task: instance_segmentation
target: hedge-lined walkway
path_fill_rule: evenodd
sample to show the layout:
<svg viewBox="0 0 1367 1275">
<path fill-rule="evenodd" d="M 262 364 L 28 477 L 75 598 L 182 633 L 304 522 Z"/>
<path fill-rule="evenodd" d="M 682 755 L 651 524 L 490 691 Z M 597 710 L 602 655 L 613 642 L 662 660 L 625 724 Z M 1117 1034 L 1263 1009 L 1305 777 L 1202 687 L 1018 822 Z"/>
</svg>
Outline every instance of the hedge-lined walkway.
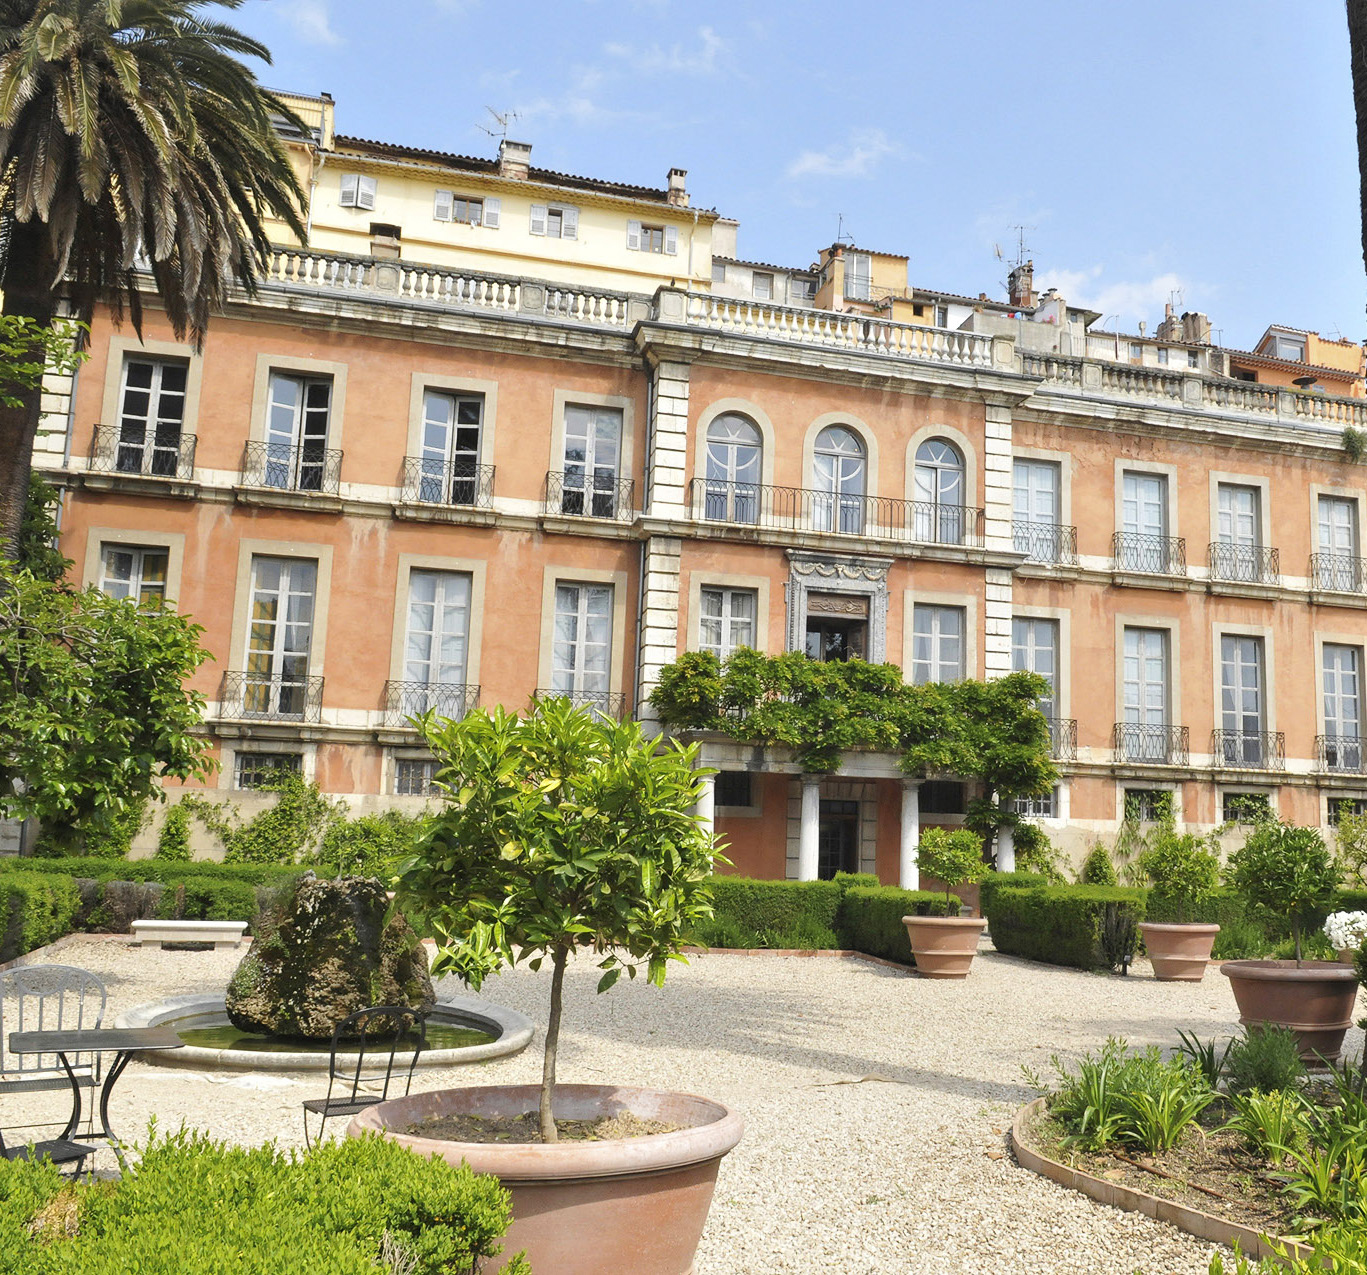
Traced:
<svg viewBox="0 0 1367 1275">
<path fill-rule="evenodd" d="M 1234 1032 L 1237 1017 L 1227 981 L 1213 969 L 1200 985 L 1156 984 L 1142 961 L 1128 979 L 1090 974 L 1003 957 L 985 949 L 966 984 L 932 982 L 859 959 L 706 955 L 672 969 L 663 990 L 625 981 L 601 998 L 589 963 L 570 968 L 560 1070 L 563 1080 L 654 1085 L 705 1094 L 739 1108 L 747 1120 L 747 1137 L 724 1163 L 697 1275 L 993 1272 L 1204 1275 L 1210 1247 L 1138 1216 L 1106 1209 L 1018 1169 L 1007 1152 L 1004 1132 L 1014 1109 L 1033 1095 L 1021 1078 L 1021 1063 L 1046 1072 L 1051 1051 L 1074 1057 L 1116 1033 L 1135 1043 L 1173 1044 L 1179 1027 L 1207 1036 Z M 185 1122 L 242 1142 L 301 1142 L 300 1102 L 318 1088 L 317 1077 L 190 1072 L 134 1064 L 121 1081 L 114 1102 L 114 1127 L 134 1131 L 154 1112 L 163 1128 Z M 235 954 L 142 951 L 121 940 L 76 936 L 53 953 L 35 952 L 27 960 L 55 959 L 92 968 L 109 981 L 112 1012 L 164 994 L 220 989 L 234 967 Z M 538 1042 L 521 1056 L 472 1069 L 420 1075 L 420 1086 L 534 1081 L 540 1073 Z M 549 976 L 517 971 L 489 980 L 485 994 L 544 1022 Z M 11 1124 L 20 1104 L 7 1096 L 0 1119 Z M 1361 1051 L 1362 1033 L 1353 1030 L 1346 1048 Z"/>
</svg>

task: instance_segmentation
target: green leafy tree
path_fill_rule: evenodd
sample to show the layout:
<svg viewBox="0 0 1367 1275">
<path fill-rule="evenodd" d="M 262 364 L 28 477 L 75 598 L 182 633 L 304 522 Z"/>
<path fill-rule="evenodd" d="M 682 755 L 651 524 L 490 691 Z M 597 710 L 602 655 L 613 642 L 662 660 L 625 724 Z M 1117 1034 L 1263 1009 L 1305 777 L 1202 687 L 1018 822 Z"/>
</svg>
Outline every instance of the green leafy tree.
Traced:
<svg viewBox="0 0 1367 1275">
<path fill-rule="evenodd" d="M 160 797 L 162 777 L 185 779 L 207 775 L 210 769 L 207 741 L 198 733 L 204 700 L 183 683 L 209 656 L 199 644 L 200 628 L 171 609 L 111 598 L 96 590 L 76 591 L 3 568 L 0 572 L 0 815 L 41 820 L 44 838 L 62 843 L 81 831 L 99 833 L 109 821 L 147 797 Z"/>
<path fill-rule="evenodd" d="M 1193 920 L 1197 909 L 1219 886 L 1219 857 L 1206 840 L 1192 833 L 1179 834 L 1169 822 L 1157 830 L 1137 859 L 1138 865 L 1152 883 L 1156 893 L 1174 904 L 1178 918 L 1185 923 Z"/>
<path fill-rule="evenodd" d="M 109 302 L 117 322 L 126 310 L 140 329 L 142 281 L 149 276 L 174 331 L 200 347 L 210 315 L 223 304 L 235 283 L 254 293 L 256 268 L 270 253 L 265 219 L 273 214 L 303 239 L 302 192 L 271 117 L 295 118 L 281 100 L 261 88 L 241 57 L 270 60 L 265 47 L 216 19 L 215 11 L 240 8 L 241 0 L 0 0 L 0 243 L 0 285 L 4 314 L 30 320 L 36 326 L 20 344 L 21 361 L 42 364 L 47 351 L 41 332 L 51 331 L 60 301 L 69 301 L 86 321 L 99 301 Z M 0 554 L 12 557 L 20 526 L 41 402 L 36 386 L 25 386 L 12 403 L 0 399 Z"/>
<path fill-rule="evenodd" d="M 1302 928 L 1311 921 L 1315 912 L 1330 905 L 1340 880 L 1340 871 L 1318 831 L 1270 821 L 1258 826 L 1229 860 L 1228 869 L 1232 885 L 1252 904 L 1289 919 L 1293 930 L 1297 965 L 1302 963 Z"/>
<path fill-rule="evenodd" d="M 712 911 L 708 885 L 716 856 L 712 840 L 692 814 L 706 772 L 693 770 L 696 749 L 645 738 L 637 722 L 610 723 L 560 697 L 540 701 L 525 719 L 500 710 L 473 712 L 459 722 L 423 717 L 419 725 L 440 765 L 438 781 L 449 795 L 399 873 L 400 902 L 423 919 L 439 943 L 432 973 L 454 973 L 476 990 L 490 973 L 525 960 L 536 970 L 548 956 L 553 970 L 539 1110 L 542 1140 L 557 1141 L 552 1105 L 566 963 L 576 948 L 594 952 L 602 971 L 598 992 L 610 989 L 625 968 L 633 978 L 642 964 L 652 985 L 662 984 L 669 960 L 684 960 L 680 948 Z"/>
<path fill-rule="evenodd" d="M 17 548 L 17 566 L 39 579 L 54 583 L 63 579 L 72 564 L 56 547 L 58 529 L 52 511 L 59 499 L 59 493 L 43 476 L 35 471 L 31 476 L 26 505 Z"/>
<path fill-rule="evenodd" d="M 940 880 L 944 884 L 947 903 L 953 887 L 960 884 L 975 884 L 985 879 L 990 870 L 983 860 L 981 840 L 976 833 L 964 828 L 952 830 L 935 827 L 925 830 L 921 835 L 918 850 L 918 864 L 921 871 Z"/>
</svg>

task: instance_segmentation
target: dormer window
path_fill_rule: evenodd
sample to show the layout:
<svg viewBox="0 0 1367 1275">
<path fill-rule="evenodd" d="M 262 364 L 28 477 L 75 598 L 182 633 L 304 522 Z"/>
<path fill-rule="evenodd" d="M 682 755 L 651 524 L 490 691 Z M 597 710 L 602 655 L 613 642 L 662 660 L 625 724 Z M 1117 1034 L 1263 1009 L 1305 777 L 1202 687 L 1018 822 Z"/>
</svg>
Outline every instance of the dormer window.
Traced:
<svg viewBox="0 0 1367 1275">
<path fill-rule="evenodd" d="M 1306 342 L 1304 336 L 1296 336 L 1278 333 L 1274 335 L 1272 339 L 1270 352 L 1273 357 L 1287 361 L 1298 362 L 1304 362 L 1306 358 Z"/>
<path fill-rule="evenodd" d="M 353 173 L 343 173 L 340 179 L 340 206 L 345 207 L 352 207 L 364 210 L 374 210 L 376 202 L 377 182 L 376 177 Z"/>
<path fill-rule="evenodd" d="M 498 198 L 464 196 L 449 190 L 438 190 L 434 194 L 434 220 L 496 229 L 499 224 L 501 202 Z"/>
</svg>

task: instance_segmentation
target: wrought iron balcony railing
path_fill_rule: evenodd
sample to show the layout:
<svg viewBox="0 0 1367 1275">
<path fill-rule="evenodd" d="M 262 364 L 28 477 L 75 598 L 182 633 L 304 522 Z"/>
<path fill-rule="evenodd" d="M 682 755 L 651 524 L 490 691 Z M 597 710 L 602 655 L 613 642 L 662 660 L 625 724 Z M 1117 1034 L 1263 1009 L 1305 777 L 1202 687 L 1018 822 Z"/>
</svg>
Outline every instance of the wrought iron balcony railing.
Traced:
<svg viewBox="0 0 1367 1275">
<path fill-rule="evenodd" d="M 1214 542 L 1208 545 L 1208 562 L 1211 579 L 1215 581 L 1275 585 L 1280 583 L 1279 549 L 1254 545 Z"/>
<path fill-rule="evenodd" d="M 296 447 L 270 442 L 252 441 L 245 444 L 241 481 L 243 486 L 337 495 L 339 489 L 340 471 L 343 454 L 341 450 L 331 450 L 312 442 Z"/>
<path fill-rule="evenodd" d="M 1285 771 L 1285 745 L 1283 732 L 1255 732 L 1218 729 L 1212 731 L 1211 752 L 1216 766 L 1275 771 Z"/>
<path fill-rule="evenodd" d="M 315 723 L 320 722 L 323 684 L 323 677 L 277 677 L 240 671 L 225 671 L 220 694 L 221 715 L 226 718 L 269 721 L 273 720 Z"/>
<path fill-rule="evenodd" d="M 596 710 L 601 716 L 621 721 L 626 709 L 626 698 L 625 694 L 582 690 L 566 690 L 551 688 L 537 688 L 533 693 L 533 700 L 541 700 L 557 698 L 567 698 L 577 707 L 589 706 Z"/>
<path fill-rule="evenodd" d="M 1113 536 L 1114 570 L 1147 574 L 1186 577 L 1187 571 L 1184 538 L 1141 534 L 1128 532 L 1115 532 Z"/>
<path fill-rule="evenodd" d="M 631 521 L 633 514 L 633 499 L 634 481 L 599 472 L 589 474 L 581 470 L 548 471 L 546 478 L 543 514 L 591 517 L 621 521 Z"/>
<path fill-rule="evenodd" d="M 1026 554 L 1026 562 L 1070 566 L 1077 566 L 1076 527 L 1058 524 L 1030 521 L 1012 521 L 1013 548 L 1018 552 Z"/>
<path fill-rule="evenodd" d="M 1328 553 L 1315 553 L 1310 556 L 1310 575 L 1313 588 L 1340 592 L 1361 593 L 1367 590 L 1367 560 L 1356 556 Z"/>
<path fill-rule="evenodd" d="M 439 717 L 459 720 L 479 704 L 480 684 L 432 683 L 390 680 L 385 683 L 385 703 L 386 721 L 389 726 L 402 727 L 413 717 L 432 710 Z"/>
<path fill-rule="evenodd" d="M 1116 762 L 1122 762 L 1185 766 L 1189 764 L 1189 730 L 1184 726 L 1126 723 L 1114 723 L 1112 745 Z"/>
<path fill-rule="evenodd" d="M 1367 773 L 1367 749 L 1362 738 L 1357 736 L 1335 735 L 1318 735 L 1316 739 L 1316 751 L 1319 769 L 1323 772 L 1357 774 Z"/>
<path fill-rule="evenodd" d="M 805 531 L 871 537 L 903 542 L 979 547 L 983 544 L 983 512 L 980 508 L 843 493 L 700 478 L 689 481 L 689 507 L 694 520 L 791 531 Z"/>
<path fill-rule="evenodd" d="M 495 470 L 493 465 L 480 465 L 464 461 L 444 462 L 429 457 L 405 457 L 401 499 L 406 502 L 481 508 L 491 508 Z"/>
<path fill-rule="evenodd" d="M 150 434 L 110 426 L 96 425 L 89 455 L 89 467 L 92 472 L 189 479 L 193 473 L 197 436 L 182 432 L 178 427 L 157 426 Z"/>
<path fill-rule="evenodd" d="M 1050 731 L 1051 757 L 1056 760 L 1073 761 L 1077 760 L 1077 719 L 1065 719 L 1047 718 Z"/>
</svg>

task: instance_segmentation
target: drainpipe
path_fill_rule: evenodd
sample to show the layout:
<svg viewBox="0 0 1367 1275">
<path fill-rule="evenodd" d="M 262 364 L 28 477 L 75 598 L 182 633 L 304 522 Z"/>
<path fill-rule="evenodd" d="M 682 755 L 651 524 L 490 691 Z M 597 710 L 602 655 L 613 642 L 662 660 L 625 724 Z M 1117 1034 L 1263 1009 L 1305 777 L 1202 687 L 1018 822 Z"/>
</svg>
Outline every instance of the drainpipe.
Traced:
<svg viewBox="0 0 1367 1275">
<path fill-rule="evenodd" d="M 326 161 L 326 153 L 317 147 L 309 146 L 309 152 L 311 157 L 308 202 L 305 225 L 305 240 L 306 244 L 311 237 L 312 225 L 312 209 L 318 183 L 318 177 Z"/>
</svg>

